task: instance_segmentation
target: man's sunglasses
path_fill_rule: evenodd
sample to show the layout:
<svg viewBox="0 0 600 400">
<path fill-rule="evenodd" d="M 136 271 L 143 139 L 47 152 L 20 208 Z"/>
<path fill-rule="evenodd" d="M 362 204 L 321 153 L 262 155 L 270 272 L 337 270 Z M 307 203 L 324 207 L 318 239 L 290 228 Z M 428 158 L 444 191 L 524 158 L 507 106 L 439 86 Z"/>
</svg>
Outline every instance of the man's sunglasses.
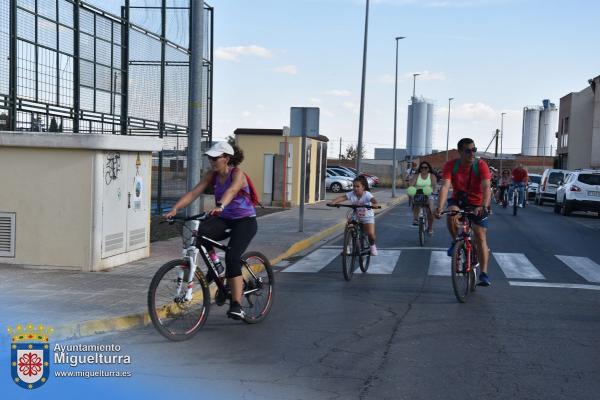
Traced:
<svg viewBox="0 0 600 400">
<path fill-rule="evenodd" d="M 213 161 L 217 161 L 219 159 L 223 157 L 223 155 L 221 155 L 216 157 L 208 156 L 209 160 Z"/>
<path fill-rule="evenodd" d="M 468 148 L 463 151 L 467 154 L 475 154 L 477 152 L 477 148 L 475 147 L 471 148 Z"/>
<path fill-rule="evenodd" d="M 429 169 L 429 167 L 425 166 L 421 166 L 420 168 L 421 170 L 425 169 Z"/>
</svg>

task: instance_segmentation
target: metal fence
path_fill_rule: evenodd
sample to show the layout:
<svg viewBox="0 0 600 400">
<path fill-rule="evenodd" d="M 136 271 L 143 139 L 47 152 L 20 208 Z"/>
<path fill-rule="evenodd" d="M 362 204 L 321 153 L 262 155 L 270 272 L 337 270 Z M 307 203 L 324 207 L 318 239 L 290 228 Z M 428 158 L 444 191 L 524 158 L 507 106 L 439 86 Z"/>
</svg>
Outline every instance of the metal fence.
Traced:
<svg viewBox="0 0 600 400">
<path fill-rule="evenodd" d="M 100 134 L 118 134 L 151 136 L 163 138 L 165 151 L 155 154 L 153 173 L 153 209 L 157 212 L 185 190 L 185 149 L 187 145 L 187 117 L 188 105 L 190 0 L 124 0 L 120 17 L 83 2 L 71 0 L 0 0 L 0 130 Z M 202 136 L 210 143 L 212 131 L 213 8 L 205 4 L 203 71 Z"/>
</svg>

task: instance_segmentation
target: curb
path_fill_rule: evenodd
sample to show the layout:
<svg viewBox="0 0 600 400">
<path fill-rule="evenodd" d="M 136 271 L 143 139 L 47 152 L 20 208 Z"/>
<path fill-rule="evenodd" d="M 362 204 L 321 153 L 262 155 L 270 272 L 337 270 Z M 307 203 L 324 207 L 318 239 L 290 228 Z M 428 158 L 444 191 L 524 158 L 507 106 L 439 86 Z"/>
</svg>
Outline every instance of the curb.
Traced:
<svg viewBox="0 0 600 400">
<path fill-rule="evenodd" d="M 69 324 L 61 326 L 55 328 L 53 336 L 58 340 L 75 339 L 108 333 L 128 330 L 149 325 L 151 323 L 149 314 L 146 312 L 142 313 L 134 314 Z M 319 241 L 333 234 L 338 230 L 344 227 L 347 219 L 344 219 L 332 226 L 307 238 L 293 244 L 284 252 L 270 260 L 272 265 L 279 263 L 282 259 L 288 258 L 310 247 Z M 388 201 L 382 205 L 382 212 L 408 199 L 407 194 L 402 194 L 397 197 Z M 211 297 L 214 297 L 214 285 L 211 288 Z"/>
</svg>

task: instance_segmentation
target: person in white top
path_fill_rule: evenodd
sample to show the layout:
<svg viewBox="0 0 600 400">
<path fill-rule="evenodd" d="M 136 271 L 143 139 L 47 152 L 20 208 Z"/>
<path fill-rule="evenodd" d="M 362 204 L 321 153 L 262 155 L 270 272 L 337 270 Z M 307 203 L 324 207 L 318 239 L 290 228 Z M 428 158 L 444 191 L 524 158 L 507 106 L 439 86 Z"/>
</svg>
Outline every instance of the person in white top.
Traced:
<svg viewBox="0 0 600 400">
<path fill-rule="evenodd" d="M 334 205 L 349 200 L 354 205 L 363 205 L 376 206 L 378 203 L 376 199 L 369 190 L 368 182 L 363 175 L 356 177 L 353 181 L 353 190 L 332 200 L 328 205 Z M 370 251 L 372 256 L 376 256 L 378 254 L 375 242 L 375 221 L 373 209 L 357 208 L 356 212 L 364 230 L 367 234 L 370 246 Z"/>
</svg>

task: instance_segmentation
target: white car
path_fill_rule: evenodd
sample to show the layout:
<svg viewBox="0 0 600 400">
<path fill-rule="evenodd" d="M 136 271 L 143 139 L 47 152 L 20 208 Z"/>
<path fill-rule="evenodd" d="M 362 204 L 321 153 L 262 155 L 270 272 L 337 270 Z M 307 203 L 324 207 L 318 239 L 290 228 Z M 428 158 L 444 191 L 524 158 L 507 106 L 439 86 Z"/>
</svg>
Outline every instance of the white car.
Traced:
<svg viewBox="0 0 600 400">
<path fill-rule="evenodd" d="M 554 212 L 568 216 L 572 211 L 589 211 L 596 212 L 600 217 L 600 170 L 576 170 L 568 172 L 564 182 L 561 183 L 556 192 L 556 201 L 554 207 Z"/>
<path fill-rule="evenodd" d="M 542 175 L 538 174 L 528 174 L 529 177 L 528 182 L 528 190 L 527 188 L 528 199 L 536 196 L 536 194 L 538 190 L 539 185 L 541 182 Z"/>
<path fill-rule="evenodd" d="M 555 169 L 546 169 L 542 175 L 541 182 L 538 187 L 535 198 L 535 205 L 543 205 L 544 201 L 555 201 L 556 197 L 556 191 L 559 182 L 563 181 L 564 183 L 566 173 L 570 172 L 569 170 Z"/>
<path fill-rule="evenodd" d="M 352 171 L 346 168 L 342 167 L 327 167 L 327 172 L 333 175 L 342 176 L 348 177 L 348 178 L 352 179 L 356 178 L 356 174 Z M 365 175 L 366 178 L 368 183 L 369 187 L 374 187 L 375 185 L 375 180 L 370 177 Z"/>
<path fill-rule="evenodd" d="M 335 193 L 338 193 L 342 191 L 352 190 L 353 185 L 352 184 L 352 179 L 342 176 L 338 176 L 332 174 L 328 172 L 326 174 L 325 184 L 326 188 L 330 190 Z"/>
</svg>

